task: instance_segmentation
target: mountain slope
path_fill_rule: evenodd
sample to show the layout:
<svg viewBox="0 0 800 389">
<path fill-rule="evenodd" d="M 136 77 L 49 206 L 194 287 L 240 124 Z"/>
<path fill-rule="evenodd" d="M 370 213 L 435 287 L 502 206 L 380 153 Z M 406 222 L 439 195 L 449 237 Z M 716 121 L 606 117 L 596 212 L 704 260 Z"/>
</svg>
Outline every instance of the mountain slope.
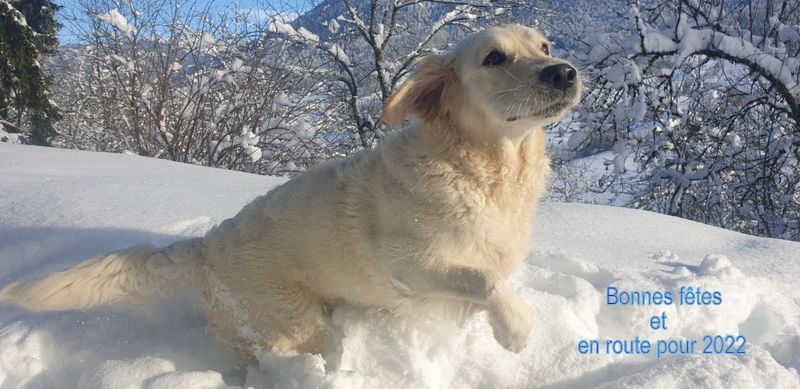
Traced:
<svg viewBox="0 0 800 389">
<path fill-rule="evenodd" d="M 325 354 L 282 357 L 263 353 L 257 362 L 243 368 L 205 332 L 205 318 L 197 303 L 195 291 L 144 307 L 112 307 L 85 312 L 35 313 L 0 304 L 0 387 L 48 388 L 53 387 L 216 388 L 231 385 L 261 387 L 455 387 L 506 388 L 529 387 L 573 388 L 590 387 L 800 387 L 800 291 L 795 280 L 800 279 L 800 244 L 747 236 L 671 217 L 627 209 L 573 204 L 543 204 L 535 223 L 532 253 L 512 281 L 534 311 L 534 326 L 528 348 L 517 356 L 497 346 L 482 314 L 458 328 L 455 324 L 407 322 L 365 309 L 344 307 L 334 310 L 331 346 Z M 142 242 L 165 244 L 185 237 L 198 236 L 283 180 L 132 156 L 0 144 L 0 284 L 37 277 L 96 254 Z M 577 345 L 580 339 L 674 338 L 698 339 L 707 334 L 740 334 L 747 337 L 746 355 L 634 356 L 578 354 Z M 720 291 L 723 303 L 717 306 L 608 306 L 604 294 L 610 284 L 621 290 L 676 290 L 681 286 L 701 287 L 703 291 Z M 663 313 L 669 317 L 667 330 L 654 331 L 648 328 L 649 317 Z"/>
</svg>

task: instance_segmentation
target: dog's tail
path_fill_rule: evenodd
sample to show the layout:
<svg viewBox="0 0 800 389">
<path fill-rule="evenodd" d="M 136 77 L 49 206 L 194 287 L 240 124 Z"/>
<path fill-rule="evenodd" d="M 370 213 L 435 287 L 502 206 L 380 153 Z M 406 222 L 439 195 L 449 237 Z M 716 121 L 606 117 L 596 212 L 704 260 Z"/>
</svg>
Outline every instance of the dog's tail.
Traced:
<svg viewBox="0 0 800 389">
<path fill-rule="evenodd" d="M 11 284 L 0 291 L 0 301 L 7 301 L 34 311 L 84 309 L 99 305 L 124 302 L 141 302 L 153 297 L 165 295 L 184 284 L 199 281 L 203 275 L 203 242 L 201 237 L 177 242 L 165 248 L 160 249 L 150 245 L 138 245 L 87 260 L 71 268 L 35 281 Z"/>
</svg>

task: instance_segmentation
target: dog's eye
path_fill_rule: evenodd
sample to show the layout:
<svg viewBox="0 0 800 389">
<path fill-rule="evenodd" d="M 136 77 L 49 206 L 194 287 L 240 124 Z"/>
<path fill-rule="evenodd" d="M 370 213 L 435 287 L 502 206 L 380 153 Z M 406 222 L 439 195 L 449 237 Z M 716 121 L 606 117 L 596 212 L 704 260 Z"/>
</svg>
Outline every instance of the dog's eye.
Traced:
<svg viewBox="0 0 800 389">
<path fill-rule="evenodd" d="M 503 64 L 506 60 L 506 56 L 502 53 L 496 50 L 493 50 L 486 56 L 483 62 L 483 66 L 495 66 Z"/>
<path fill-rule="evenodd" d="M 550 50 L 548 45 L 546 44 L 542 44 L 541 49 L 541 50 L 545 55 L 549 56 L 550 54 Z"/>
</svg>

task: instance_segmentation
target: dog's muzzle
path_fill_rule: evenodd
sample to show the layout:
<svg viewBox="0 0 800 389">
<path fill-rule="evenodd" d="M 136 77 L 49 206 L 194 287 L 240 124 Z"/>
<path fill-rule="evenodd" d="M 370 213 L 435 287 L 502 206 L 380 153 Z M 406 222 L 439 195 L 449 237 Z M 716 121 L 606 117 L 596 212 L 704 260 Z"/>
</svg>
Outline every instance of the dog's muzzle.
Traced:
<svg viewBox="0 0 800 389">
<path fill-rule="evenodd" d="M 545 68 L 540 72 L 539 79 L 542 83 L 550 86 L 559 90 L 564 91 L 575 86 L 577 77 L 577 72 L 575 68 L 567 64 L 559 64 L 555 65 L 552 65 Z"/>
</svg>

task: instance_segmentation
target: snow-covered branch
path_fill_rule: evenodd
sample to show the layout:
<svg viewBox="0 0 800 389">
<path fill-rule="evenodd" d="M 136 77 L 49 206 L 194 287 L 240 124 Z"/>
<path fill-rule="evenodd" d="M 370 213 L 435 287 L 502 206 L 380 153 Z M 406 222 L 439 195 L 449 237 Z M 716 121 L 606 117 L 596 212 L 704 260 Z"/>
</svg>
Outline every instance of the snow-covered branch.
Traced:
<svg viewBox="0 0 800 389">
<path fill-rule="evenodd" d="M 757 234 L 793 239 L 800 237 L 791 227 L 800 220 L 800 206 L 795 195 L 800 188 L 800 176 L 790 173 L 800 167 L 800 40 L 789 27 L 800 22 L 800 14 L 785 12 L 780 1 L 756 16 L 747 5 L 702 1 L 675 0 L 666 4 L 643 6 L 631 2 L 629 10 L 630 24 L 624 29 L 590 37 L 584 50 L 575 52 L 575 60 L 581 63 L 590 88 L 577 118 L 583 125 L 573 130 L 568 143 L 574 152 L 585 153 L 593 150 L 610 150 L 609 166 L 614 168 L 598 180 L 606 187 L 632 199 L 631 205 Z M 634 173 L 641 179 L 632 186 L 629 179 Z"/>
</svg>

